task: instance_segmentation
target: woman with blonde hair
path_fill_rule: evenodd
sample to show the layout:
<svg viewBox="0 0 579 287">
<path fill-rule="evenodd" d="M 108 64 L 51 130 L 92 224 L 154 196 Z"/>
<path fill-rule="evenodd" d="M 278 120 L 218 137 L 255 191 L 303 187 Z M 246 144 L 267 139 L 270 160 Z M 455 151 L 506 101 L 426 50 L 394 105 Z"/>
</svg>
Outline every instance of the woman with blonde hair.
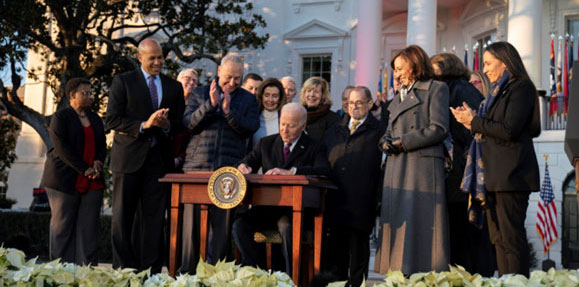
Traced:
<svg viewBox="0 0 579 287">
<path fill-rule="evenodd" d="M 490 82 L 488 78 L 484 73 L 479 70 L 478 70 L 471 73 L 469 81 L 484 97 L 486 97 L 490 89 Z"/>
<path fill-rule="evenodd" d="M 310 77 L 303 85 L 300 96 L 300 104 L 306 108 L 308 113 L 306 131 L 309 136 L 318 142 L 323 138 L 325 131 L 337 122 L 340 121 L 340 117 L 334 112 L 330 110 L 332 103 L 328 82 L 320 77 Z"/>
</svg>

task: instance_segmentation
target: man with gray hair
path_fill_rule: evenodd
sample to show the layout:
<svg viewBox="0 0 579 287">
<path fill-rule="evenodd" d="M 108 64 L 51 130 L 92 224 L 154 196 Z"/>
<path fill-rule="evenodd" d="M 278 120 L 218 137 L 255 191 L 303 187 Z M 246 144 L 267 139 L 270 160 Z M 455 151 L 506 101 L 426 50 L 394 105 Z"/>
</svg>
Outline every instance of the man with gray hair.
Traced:
<svg viewBox="0 0 579 287">
<path fill-rule="evenodd" d="M 307 111 L 303 106 L 297 103 L 289 103 L 282 107 L 279 125 L 280 133 L 264 137 L 240 163 L 237 168 L 244 174 L 255 172 L 262 168 L 266 175 L 293 175 L 297 174 L 325 176 L 329 175 L 330 169 L 326 154 L 325 146 L 316 142 L 304 133 L 307 120 Z M 291 275 L 291 262 L 290 258 L 292 248 L 290 219 L 292 210 L 280 208 L 258 206 L 253 208 L 233 223 L 233 233 L 236 244 L 241 252 L 243 265 L 266 267 L 263 261 L 264 257 L 259 246 L 253 241 L 253 234 L 257 231 L 272 229 L 271 226 L 277 226 L 282 237 L 283 251 L 286 266 L 284 271 Z"/>
<path fill-rule="evenodd" d="M 281 77 L 280 81 L 283 85 L 287 100 L 288 103 L 293 102 L 294 99 L 297 93 L 296 84 L 294 79 L 290 76 L 286 76 L 282 78 Z"/>
<path fill-rule="evenodd" d="M 185 162 L 183 168 L 184 172 L 205 170 L 212 171 L 225 166 L 233 166 L 245 156 L 246 146 L 246 140 L 259 128 L 259 112 L 256 97 L 240 87 L 243 69 L 243 61 L 236 55 L 227 55 L 222 60 L 217 72 L 218 77 L 209 85 L 198 87 L 188 100 L 182 123 L 192 131 L 192 136 L 187 148 Z M 213 206 L 210 210 L 210 221 L 209 243 L 207 255 L 207 262 L 214 264 L 220 259 L 224 259 L 229 252 L 231 217 L 233 211 L 220 209 Z M 194 273 L 198 258 L 192 258 L 192 267 L 187 270 Z M 183 265 L 181 271 L 187 271 Z"/>
</svg>

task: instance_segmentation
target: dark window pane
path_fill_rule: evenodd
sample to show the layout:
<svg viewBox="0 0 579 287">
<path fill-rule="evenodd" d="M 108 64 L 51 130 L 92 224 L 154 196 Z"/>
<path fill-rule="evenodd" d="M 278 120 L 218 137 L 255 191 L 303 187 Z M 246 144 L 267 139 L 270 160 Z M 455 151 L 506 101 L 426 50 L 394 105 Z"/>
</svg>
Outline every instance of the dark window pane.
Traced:
<svg viewBox="0 0 579 287">
<path fill-rule="evenodd" d="M 312 71 L 316 73 L 321 71 L 321 57 L 314 57 L 312 61 Z"/>
<path fill-rule="evenodd" d="M 322 71 L 325 72 L 331 72 L 331 59 L 328 55 L 326 58 L 325 56 L 323 62 L 322 67 Z"/>
</svg>

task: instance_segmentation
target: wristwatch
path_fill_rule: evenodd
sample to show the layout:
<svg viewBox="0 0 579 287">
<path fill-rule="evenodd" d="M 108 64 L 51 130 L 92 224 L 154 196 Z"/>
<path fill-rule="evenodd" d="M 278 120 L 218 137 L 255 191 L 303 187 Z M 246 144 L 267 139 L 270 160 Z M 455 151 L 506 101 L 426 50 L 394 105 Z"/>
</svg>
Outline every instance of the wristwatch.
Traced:
<svg viewBox="0 0 579 287">
<path fill-rule="evenodd" d="M 291 167 L 290 171 L 292 175 L 296 175 L 297 169 L 296 167 Z"/>
</svg>

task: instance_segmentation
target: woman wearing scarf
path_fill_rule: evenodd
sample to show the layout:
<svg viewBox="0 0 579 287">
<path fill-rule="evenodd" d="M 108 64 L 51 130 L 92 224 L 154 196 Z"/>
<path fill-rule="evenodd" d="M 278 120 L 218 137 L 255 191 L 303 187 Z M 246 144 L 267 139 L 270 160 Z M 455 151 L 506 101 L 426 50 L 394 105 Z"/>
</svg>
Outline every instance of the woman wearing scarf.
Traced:
<svg viewBox="0 0 579 287">
<path fill-rule="evenodd" d="M 449 92 L 446 83 L 433 80 L 434 74 L 431 62 L 427 54 L 419 46 L 411 45 L 402 50 L 392 59 L 391 66 L 402 85 L 388 107 L 390 113 L 388 126 L 380 145 L 387 154 L 386 167 L 382 197 L 381 218 L 382 233 L 375 265 L 375 271 L 385 274 L 389 269 L 400 270 L 405 274 L 447 270 L 449 261 L 449 247 L 448 224 L 445 189 L 444 153 L 443 142 L 448 137 L 449 127 Z"/>
<path fill-rule="evenodd" d="M 330 110 L 332 103 L 327 81 L 320 77 L 310 77 L 304 84 L 301 91 L 300 100 L 300 104 L 304 106 L 307 110 L 307 119 L 306 132 L 311 138 L 318 142 L 322 140 L 325 132 L 327 130 L 341 119 L 336 113 Z"/>
<path fill-rule="evenodd" d="M 450 109 L 457 120 L 475 135 L 475 140 L 471 143 L 461 189 L 470 194 L 469 220 L 480 226 L 483 222 L 482 206 L 485 208 L 491 242 L 495 245 L 499 275 L 514 273 L 529 276 L 529 249 L 524 225 L 530 192 L 539 190 L 539 170 L 532 139 L 541 133 L 537 92 L 525 69 L 520 56 L 514 47 L 506 42 L 496 42 L 487 47 L 483 55 L 484 71 L 491 83 L 491 90 L 477 111 L 465 104 L 461 107 Z"/>
<path fill-rule="evenodd" d="M 452 140 L 452 167 L 446 174 L 446 191 L 449 220 L 450 250 L 450 264 L 463 266 L 467 271 L 489 277 L 493 276 L 496 269 L 495 251 L 489 240 L 487 228 L 478 228 L 469 223 L 467 214 L 468 194 L 461 190 L 460 185 L 462 180 L 468 152 L 473 136 L 464 126 L 456 121 L 454 117 L 450 117 L 450 132 Z M 445 82 L 449 88 L 449 106 L 454 108 L 462 106 L 464 102 L 473 107 L 478 107 L 483 99 L 476 87 L 468 82 L 471 74 L 460 58 L 452 53 L 442 53 L 434 55 L 431 59 L 436 77 L 441 81 Z"/>
</svg>

